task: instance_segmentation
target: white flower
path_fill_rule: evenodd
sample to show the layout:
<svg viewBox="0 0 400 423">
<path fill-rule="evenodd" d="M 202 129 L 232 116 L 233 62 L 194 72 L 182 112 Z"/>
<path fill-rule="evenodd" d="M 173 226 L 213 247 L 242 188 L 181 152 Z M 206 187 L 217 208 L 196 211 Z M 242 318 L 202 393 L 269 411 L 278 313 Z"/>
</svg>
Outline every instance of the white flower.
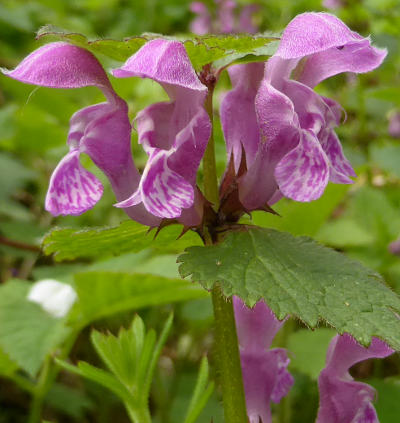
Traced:
<svg viewBox="0 0 400 423">
<path fill-rule="evenodd" d="M 77 298 L 77 295 L 75 291 L 70 285 L 51 279 L 43 279 L 33 284 L 33 285 L 28 294 L 27 299 L 40 305 L 43 309 L 54 317 L 61 318 L 67 315 Z"/>
</svg>

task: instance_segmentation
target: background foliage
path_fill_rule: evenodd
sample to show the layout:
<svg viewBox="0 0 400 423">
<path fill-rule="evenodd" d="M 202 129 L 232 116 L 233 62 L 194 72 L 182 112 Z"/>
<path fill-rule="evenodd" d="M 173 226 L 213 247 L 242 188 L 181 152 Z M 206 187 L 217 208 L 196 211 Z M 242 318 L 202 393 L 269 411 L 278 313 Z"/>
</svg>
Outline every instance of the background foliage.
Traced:
<svg viewBox="0 0 400 423">
<path fill-rule="evenodd" d="M 194 388 L 202 356 L 207 353 L 212 361 L 212 312 L 208 294 L 199 287 L 179 279 L 176 257 L 185 247 L 200 242 L 190 233 L 175 244 L 176 228 L 168 228 L 154 245 L 131 221 L 125 224 L 126 232 L 112 233 L 116 248 L 102 249 L 101 243 L 96 243 L 96 250 L 85 247 L 85 239 L 96 239 L 96 231 L 85 233 L 71 242 L 58 231 L 46 238 L 45 248 L 49 253 L 58 251 L 60 242 L 68 242 L 69 248 L 54 256 L 44 256 L 38 249 L 44 236 L 54 226 L 74 229 L 118 224 L 126 218 L 122 211 L 113 207 L 114 198 L 109 189 L 94 209 L 79 217 L 53 217 L 44 211 L 43 205 L 49 177 L 59 159 L 66 151 L 65 141 L 70 117 L 77 109 L 103 100 L 97 89 L 62 90 L 38 89 L 0 76 L 0 423 L 26 422 L 32 387 L 44 359 L 62 340 L 77 339 L 69 357 L 74 364 L 79 359 L 104 368 L 89 339 L 89 328 L 117 333 L 120 326 L 129 327 L 138 310 L 146 326 L 160 333 L 172 309 L 175 315 L 172 329 L 156 370 L 151 395 L 151 407 L 157 423 L 174 423 L 182 420 Z M 287 231 L 295 235 L 308 235 L 381 273 L 394 291 L 400 294 L 400 258 L 389 252 L 388 245 L 400 235 L 400 140 L 388 135 L 389 116 L 400 109 L 400 5 L 398 0 L 345 0 L 335 13 L 353 29 L 364 35 L 372 34 L 373 42 L 390 50 L 386 63 L 373 73 L 354 78 L 350 75 L 338 75 L 318 87 L 319 92 L 337 100 L 347 112 L 347 122 L 337 130 L 345 149 L 358 174 L 353 186 L 330 185 L 321 200 L 306 204 L 282 200 L 275 208 L 281 217 L 257 212 L 253 213 L 252 223 Z M 145 2 L 130 0 L 0 0 L 0 65 L 11 69 L 26 55 L 46 40 L 35 41 L 34 33 L 45 24 L 84 34 L 93 39 L 122 38 L 148 32 L 170 34 L 187 32 L 192 15 L 187 0 L 149 0 Z M 282 423 L 312 422 L 315 417 L 318 398 L 315 380 L 324 363 L 326 347 L 334 331 L 323 326 L 312 332 L 292 319 L 275 342 L 291 350 L 291 368 L 296 380 L 295 388 L 280 406 Z M 113 394 L 89 380 L 62 371 L 45 400 L 45 419 L 54 422 L 128 422 L 126 412 Z M 400 363 L 397 356 L 381 362 L 369 361 L 351 370 L 356 377 L 369 381 L 380 392 L 376 406 L 381 423 L 394 423 L 400 412 Z M 74 285 L 80 299 L 66 320 L 55 320 L 25 298 L 31 282 L 49 277 Z M 260 10 L 255 18 L 262 31 L 280 31 L 296 14 L 311 10 L 325 10 L 319 0 L 279 1 L 259 0 Z M 131 117 L 148 104 L 166 98 L 160 87 L 149 81 L 111 78 L 116 91 L 129 102 Z M 198 422 L 222 422 L 218 392 L 214 392 Z M 221 174 L 225 165 L 225 151 L 217 114 L 216 132 L 218 168 Z M 142 167 L 146 159 L 133 139 L 135 162 Z M 217 92 L 217 101 L 229 85 L 224 73 Z M 108 68 L 119 63 L 99 55 Z M 86 163 L 96 175 L 103 179 L 91 163 Z"/>
</svg>

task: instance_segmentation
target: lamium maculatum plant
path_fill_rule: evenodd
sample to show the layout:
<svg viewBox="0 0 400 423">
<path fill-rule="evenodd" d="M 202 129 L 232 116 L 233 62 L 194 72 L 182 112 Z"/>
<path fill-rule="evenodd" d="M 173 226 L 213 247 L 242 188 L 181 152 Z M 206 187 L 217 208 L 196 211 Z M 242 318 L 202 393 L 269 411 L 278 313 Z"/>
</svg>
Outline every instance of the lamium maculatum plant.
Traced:
<svg viewBox="0 0 400 423">
<path fill-rule="evenodd" d="M 45 253 L 57 252 L 59 258 L 89 257 L 101 249 L 112 248 L 113 234 L 122 234 L 136 252 L 158 242 L 173 224 L 179 226 L 183 240 L 188 232 L 197 234 L 205 246 L 189 246 L 178 258 L 181 275 L 201 284 L 212 297 L 215 320 L 213 365 L 227 423 L 272 423 L 270 403 L 279 403 L 297 382 L 288 369 L 291 356 L 285 345 L 271 345 L 293 317 L 313 329 L 323 322 L 338 332 L 328 348 L 326 366 L 319 375 L 320 402 L 317 423 L 375 423 L 379 420 L 373 405 L 375 391 L 370 385 L 353 380 L 348 371 L 351 365 L 372 357 L 385 358 L 400 348 L 400 300 L 373 271 L 310 239 L 249 224 L 245 217 L 256 211 L 275 213 L 273 206 L 283 198 L 298 202 L 309 202 L 321 198 L 328 184 L 352 184 L 357 177 L 335 130 L 346 118 L 342 106 L 314 89 L 326 79 L 345 72 L 358 74 L 372 71 L 381 65 L 388 53 L 346 26 L 339 18 L 327 13 L 303 13 L 292 20 L 280 36 L 257 34 L 251 17 L 256 7 L 243 8 L 236 20 L 233 1 L 218 0 L 217 24 L 204 4 L 195 1 L 191 9 L 197 15 L 190 28 L 199 34 L 220 33 L 181 38 L 146 35 L 119 42 L 107 40 L 87 42 L 73 34 L 42 31 L 41 35 L 59 38 L 36 49 L 13 70 L 3 70 L 3 75 L 29 85 L 69 89 L 94 86 L 104 94 L 105 102 L 88 106 L 72 114 L 67 140 L 68 150 L 51 175 L 44 208 L 53 215 L 79 215 L 94 207 L 104 193 L 100 179 L 82 165 L 79 157 L 85 152 L 107 179 L 115 196 L 114 206 L 124 210 L 132 221 L 123 223 L 124 229 L 104 229 L 95 233 L 54 231 L 44 239 Z M 148 401 L 153 373 L 173 320 L 170 316 L 157 342 L 155 331 L 147 331 L 139 317 L 116 337 L 93 332 L 92 343 L 110 372 L 97 369 L 85 362 L 73 367 L 66 359 L 79 331 L 90 322 L 80 310 L 80 290 L 70 292 L 67 306 L 62 314 L 48 304 L 53 294 L 43 288 L 38 295 L 32 290 L 28 299 L 49 308 L 57 319 L 71 319 L 74 335 L 60 340 L 53 356 L 49 353 L 39 376 L 29 423 L 41 422 L 41 403 L 61 367 L 106 386 L 122 400 L 133 423 L 145 423 L 153 421 Z M 162 86 L 170 100 L 154 103 L 139 111 L 133 106 L 134 120 L 130 123 L 128 103 L 113 89 L 114 78 L 147 78 Z M 185 422 L 195 422 L 213 389 L 208 381 L 208 364 L 204 360 Z M 219 174 L 216 167 L 214 138 L 216 113 L 219 113 L 226 150 L 226 169 Z M 143 168 L 136 165 L 131 150 L 131 135 L 134 127 L 147 160 Z M 227 72 L 232 88 L 224 94 L 218 111 L 212 104 L 222 73 Z M 107 74 L 99 59 L 107 55 L 121 63 Z M 154 242 L 145 233 L 148 229 L 158 228 Z"/>
</svg>

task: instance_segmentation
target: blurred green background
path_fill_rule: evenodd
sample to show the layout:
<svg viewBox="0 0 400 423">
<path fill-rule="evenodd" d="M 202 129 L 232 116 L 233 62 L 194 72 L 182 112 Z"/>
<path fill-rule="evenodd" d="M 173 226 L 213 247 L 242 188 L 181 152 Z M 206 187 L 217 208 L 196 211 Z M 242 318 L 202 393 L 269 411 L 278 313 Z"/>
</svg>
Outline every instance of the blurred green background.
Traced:
<svg viewBox="0 0 400 423">
<path fill-rule="evenodd" d="M 76 110 L 103 100 L 100 92 L 93 88 L 74 90 L 53 90 L 25 85 L 0 75 L 0 422 L 0 423 L 25 422 L 29 406 L 29 393 L 19 378 L 27 376 L 19 362 L 2 351 L 2 345 L 10 345 L 20 338 L 33 348 L 27 353 L 35 356 L 34 348 L 39 339 L 29 330 L 25 329 L 22 315 L 14 318 L 22 324 L 12 330 L 7 324 L 9 314 L 1 311 L 7 304 L 9 280 L 15 278 L 33 281 L 49 277 L 72 284 L 89 271 L 118 272 L 117 276 L 142 274 L 178 278 L 174 250 L 147 250 L 138 254 L 129 253 L 116 258 L 105 257 L 95 261 L 78 261 L 59 264 L 39 252 L 41 238 L 54 226 L 77 228 L 117 224 L 126 218 L 123 212 L 113 207 L 114 198 L 106 182 L 104 196 L 96 207 L 79 217 L 52 217 L 43 207 L 49 176 L 59 160 L 67 151 L 66 142 L 69 118 Z M 388 57 L 379 69 L 369 74 L 356 76 L 343 74 L 324 82 L 317 91 L 340 102 L 347 114 L 347 120 L 337 131 L 358 176 L 352 186 L 330 185 L 322 198 L 315 202 L 304 204 L 282 200 L 275 207 L 281 217 L 255 212 L 252 218 L 254 223 L 312 237 L 357 259 L 381 273 L 393 289 L 400 294 L 400 257 L 390 253 L 387 246 L 400 236 L 400 129 L 389 131 L 389 123 L 400 111 L 400 0 L 342 0 L 332 12 L 354 30 L 365 36 L 370 35 L 375 45 L 388 48 Z M 182 0 L 34 0 L 0 0 L 0 66 L 11 69 L 42 42 L 35 41 L 35 32 L 46 23 L 93 38 L 122 38 L 147 32 L 170 34 L 187 32 L 194 15 L 189 10 L 190 2 Z M 140 313 L 147 325 L 159 330 L 170 309 L 175 311 L 174 328 L 160 362 L 151 402 L 155 423 L 179 423 L 193 388 L 199 361 L 203 355 L 209 353 L 212 361 L 212 308 L 206 295 L 196 294 L 199 298 L 174 304 L 140 308 Z M 297 381 L 289 396 L 273 410 L 280 410 L 280 423 L 314 422 L 318 401 L 316 378 L 324 363 L 326 347 L 334 332 L 326 327 L 310 332 L 292 321 L 276 340 L 276 345 L 289 347 L 291 354 L 291 369 Z M 124 409 L 114 396 L 96 385 L 62 372 L 46 400 L 45 416 L 51 422 L 129 422 Z M 353 369 L 353 374 L 375 386 L 379 394 L 376 406 L 381 423 L 397 423 L 400 415 L 400 362 L 396 356 L 381 362 L 368 361 Z M 256 3 L 261 6 L 254 18 L 261 30 L 281 31 L 298 12 L 327 10 L 319 0 L 242 1 L 238 5 Z M 128 101 L 131 117 L 148 104 L 167 98 L 160 87 L 151 81 L 110 78 L 117 93 Z M 120 326 L 129 324 L 136 309 L 132 308 L 91 322 L 91 327 L 116 331 Z M 72 361 L 79 359 L 101 365 L 88 340 L 89 328 L 84 328 L 70 355 Z M 222 422 L 222 409 L 215 392 L 198 422 Z M 216 109 L 217 158 L 220 175 L 225 167 L 225 150 Z M 146 158 L 133 142 L 136 164 L 143 166 Z M 228 79 L 223 75 L 218 88 L 220 92 L 229 88 Z M 104 303 L 114 286 L 110 283 L 102 292 Z M 107 68 L 116 64 L 98 57 Z M 86 157 L 85 164 L 102 179 Z M 214 1 L 206 1 L 211 10 L 215 10 Z M 101 276 L 107 281 L 107 272 Z"/>
</svg>

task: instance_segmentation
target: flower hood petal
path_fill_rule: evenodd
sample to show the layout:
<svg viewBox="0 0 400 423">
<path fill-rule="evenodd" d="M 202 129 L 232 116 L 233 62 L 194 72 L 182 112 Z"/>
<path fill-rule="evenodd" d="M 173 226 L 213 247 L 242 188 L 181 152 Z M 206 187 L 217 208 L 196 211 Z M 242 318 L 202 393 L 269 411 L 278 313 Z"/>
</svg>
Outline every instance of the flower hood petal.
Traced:
<svg viewBox="0 0 400 423">
<path fill-rule="evenodd" d="M 275 56 L 288 60 L 297 59 L 292 67 L 302 58 L 306 58 L 305 63 L 301 64 L 296 79 L 312 87 L 328 77 L 344 72 L 364 73 L 372 70 L 379 66 L 387 55 L 386 49 L 379 49 L 372 46 L 370 40 L 352 31 L 339 19 L 335 16 L 327 13 L 305 13 L 295 17 L 289 24 L 282 35 L 281 41 Z"/>
<path fill-rule="evenodd" d="M 202 92 L 205 98 L 208 89 L 199 80 L 182 43 L 175 41 L 161 39 L 157 39 L 148 42 L 136 53 L 128 59 L 122 67 L 112 71 L 113 75 L 120 78 L 129 77 L 134 77 L 149 78 L 156 81 L 162 85 L 169 94 L 172 92 L 171 98 L 175 99 L 173 88 L 182 88 L 197 92 Z"/>
<path fill-rule="evenodd" d="M 29 55 L 12 71 L 3 71 L 7 76 L 25 83 L 52 88 L 79 88 L 89 86 L 96 86 L 104 91 L 112 97 L 112 89 L 108 79 L 101 65 L 94 55 L 87 50 L 74 45 L 63 42 L 53 42 L 45 45 L 34 51 Z"/>
<path fill-rule="evenodd" d="M 320 405 L 316 423 L 335 423 L 339 422 L 368 423 L 378 423 L 378 419 L 372 403 L 375 397 L 375 389 L 364 383 L 354 381 L 348 371 L 351 366 L 361 361 L 371 358 L 383 358 L 391 355 L 394 351 L 384 342 L 377 338 L 373 338 L 370 346 L 366 348 L 357 343 L 349 334 L 335 336 L 331 342 L 327 354 L 326 366 L 322 371 L 319 377 Z"/>
</svg>

